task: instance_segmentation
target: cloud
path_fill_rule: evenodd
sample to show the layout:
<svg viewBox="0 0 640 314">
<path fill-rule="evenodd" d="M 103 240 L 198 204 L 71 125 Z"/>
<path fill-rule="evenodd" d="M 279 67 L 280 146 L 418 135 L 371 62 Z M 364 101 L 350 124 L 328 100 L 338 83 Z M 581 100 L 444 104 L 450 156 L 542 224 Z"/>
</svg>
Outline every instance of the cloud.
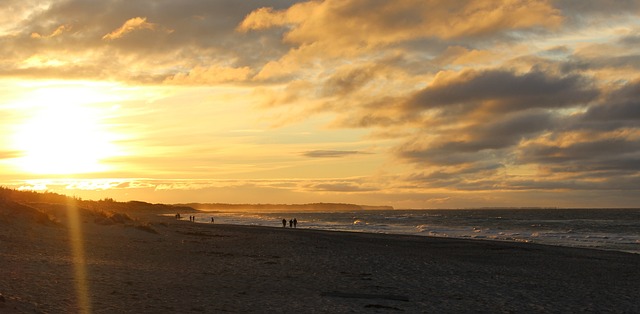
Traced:
<svg viewBox="0 0 640 314">
<path fill-rule="evenodd" d="M 634 132 L 638 130 L 638 120 L 640 120 L 640 104 L 638 100 L 640 96 L 640 80 L 636 80 L 616 86 L 608 86 L 608 90 L 604 92 L 602 97 L 596 102 L 592 104 L 582 111 L 573 115 L 564 121 L 563 130 L 567 131 L 586 132 L 603 132 L 601 133 L 616 131 L 624 133 Z"/>
<path fill-rule="evenodd" d="M 499 158 L 502 153 L 499 150 L 516 146 L 520 142 L 554 127 L 554 118 L 552 114 L 542 111 L 511 114 L 492 118 L 490 122 L 476 123 L 457 129 L 450 130 L 441 134 L 431 141 L 425 141 L 419 137 L 398 147 L 397 152 L 400 157 L 414 163 L 423 163 L 441 165 L 449 165 L 473 163 L 485 160 L 494 160 L 498 163 L 502 162 Z"/>
<path fill-rule="evenodd" d="M 617 164 L 616 160 L 629 160 L 630 157 L 637 159 L 640 152 L 640 139 L 637 134 L 611 134 L 610 136 L 594 139 L 585 136 L 581 138 L 574 136 L 573 141 L 568 143 L 562 140 L 553 141 L 548 143 L 540 143 L 536 142 L 524 144 L 519 153 L 519 161 L 523 163 L 530 163 L 560 166 L 557 168 L 574 169 L 578 169 L 584 167 L 583 171 L 591 168 L 595 170 L 601 169 L 603 162 L 608 161 L 609 167 L 613 169 L 620 167 L 624 169 L 628 163 L 625 162 Z M 566 167 L 564 163 L 571 163 L 570 167 Z"/>
<path fill-rule="evenodd" d="M 240 36 L 234 30 L 246 15 L 258 6 L 270 3 L 276 7 L 292 4 L 288 0 L 241 2 L 226 0 L 209 1 L 189 0 L 178 3 L 160 3 L 148 0 L 141 0 L 135 3 L 112 0 L 108 0 L 90 4 L 83 0 L 57 1 L 48 6 L 22 2 L 8 3 L 10 12 L 25 11 L 20 21 L 13 19 L 5 33 L 0 22 L 0 52 L 3 56 L 0 66 L 0 77 L 16 77 L 66 79 L 106 79 L 130 82 L 159 84 L 167 79 L 219 65 L 237 69 L 252 68 L 264 65 L 266 59 L 276 59 L 286 52 L 286 45 L 282 44 L 278 37 L 266 36 L 270 31 L 255 35 L 247 34 Z M 44 59 L 56 59 L 60 61 L 57 67 L 34 65 L 28 67 L 22 66 L 24 61 L 35 56 Z M 193 84 L 203 84 L 202 80 L 192 80 Z M 0 14 L 6 13 L 4 2 Z M 235 60 L 232 64 L 228 60 Z"/>
<path fill-rule="evenodd" d="M 590 1 L 555 0 L 552 1 L 554 6 L 558 8 L 562 11 L 563 15 L 582 20 L 583 23 L 590 20 L 586 17 L 593 16 L 603 16 L 605 17 L 613 15 L 640 13 L 640 4 L 636 1 L 620 1 L 612 0 Z"/>
<path fill-rule="evenodd" d="M 446 188 L 460 190 L 489 190 L 494 188 L 500 181 L 495 179 L 496 175 L 504 171 L 504 165 L 488 163 L 479 163 L 472 166 L 444 169 L 440 169 L 427 173 L 423 172 L 411 174 L 405 178 L 406 181 L 423 186 L 427 186 L 430 188 Z"/>
<path fill-rule="evenodd" d="M 374 129 L 374 134 L 391 134 L 400 142 L 392 150 L 402 163 L 430 169 L 426 174 L 414 174 L 413 179 L 424 187 L 443 187 L 462 190 L 520 189 L 527 180 L 521 176 L 542 175 L 550 168 L 542 160 L 530 162 L 523 157 L 535 144 L 554 137 L 574 142 L 572 130 L 607 126 L 615 130 L 633 123 L 633 101 L 619 99 L 611 102 L 610 86 L 604 86 L 594 71 L 633 68 L 637 55 L 622 47 L 635 39 L 632 35 L 613 34 L 606 52 L 592 48 L 593 54 L 585 54 L 587 45 L 551 45 L 532 51 L 517 41 L 527 42 L 527 36 L 546 36 L 578 25 L 579 12 L 593 16 L 600 14 L 592 7 L 576 7 L 564 2 L 562 6 L 554 6 L 557 2 L 537 2 L 467 3 L 452 9 L 444 2 L 428 2 L 430 12 L 422 11 L 422 4 L 412 3 L 411 12 L 405 11 L 408 0 L 388 5 L 382 2 L 348 1 L 303 2 L 283 10 L 268 8 L 253 11 L 237 28 L 246 33 L 283 29 L 283 42 L 293 45 L 288 54 L 267 64 L 257 77 L 283 80 L 315 74 L 322 82 L 320 89 L 308 82 L 303 89 L 296 89 L 296 99 L 313 99 L 323 103 L 306 112 L 331 111 L 337 116 L 332 126 Z M 532 187 L 556 189 L 562 187 L 552 180 L 573 180 L 577 188 L 598 187 L 587 182 L 599 176 L 598 171 L 585 171 L 579 179 L 574 172 L 536 180 Z M 394 81 L 418 88 L 395 93 L 390 89 L 375 95 L 376 89 Z M 584 151 L 601 147 L 592 137 L 584 143 Z M 625 15 L 624 8 L 619 6 L 608 11 L 607 16 Z M 320 72 L 308 71 L 319 64 L 336 70 Z M 271 102 L 283 105 L 294 105 L 289 96 Z M 401 57 L 390 63 L 391 52 L 401 51 Z M 620 165 L 632 163 L 633 157 L 626 156 Z M 385 73 L 404 73 L 392 80 Z M 627 155 L 635 152 L 632 144 L 628 143 Z M 626 124 L 619 121 L 625 113 L 629 114 Z M 594 157 L 591 161 L 618 162 Z M 350 63 L 339 63 L 340 59 L 348 59 Z M 573 158 L 574 163 L 581 164 L 580 158 Z M 457 21 L 458 16 L 470 22 Z M 418 46 L 425 54 L 416 53 Z M 626 38 L 615 43 L 618 36 Z"/>
<path fill-rule="evenodd" d="M 51 38 L 59 36 L 66 32 L 68 32 L 71 30 L 71 26 L 65 25 L 61 25 L 55 29 L 51 34 L 47 35 L 42 35 L 34 31 L 31 35 L 32 38 Z"/>
<path fill-rule="evenodd" d="M 147 17 L 136 17 L 128 20 L 119 28 L 103 36 L 102 39 L 111 40 L 121 38 L 127 34 L 133 32 L 137 30 L 141 30 L 145 29 L 150 30 L 157 30 L 157 24 L 147 22 Z"/>
<path fill-rule="evenodd" d="M 353 192 L 368 192 L 378 190 L 370 178 L 332 179 L 315 179 L 275 180 L 215 180 L 203 179 L 199 180 L 193 179 L 133 179 L 49 179 L 21 181 L 12 183 L 25 187 L 42 187 L 54 190 L 60 189 L 89 190 L 122 190 L 151 189 L 157 191 L 195 191 L 216 188 L 246 188 L 273 189 L 297 191 Z"/>
<path fill-rule="evenodd" d="M 631 46 L 635 47 L 640 44 L 640 31 L 637 31 L 633 33 L 623 37 L 620 39 L 619 43 L 626 46 Z"/>
<path fill-rule="evenodd" d="M 238 25 L 237 30 L 241 32 L 247 32 L 251 30 L 260 30 L 270 28 L 275 26 L 279 26 L 286 25 L 288 21 L 292 19 L 292 17 L 287 17 L 286 11 L 276 11 L 270 7 L 264 7 L 253 11 L 245 17 L 243 21 Z"/>
<path fill-rule="evenodd" d="M 439 73 L 428 87 L 417 93 L 406 103 L 410 107 L 422 110 L 426 110 L 459 105 L 468 106 L 467 110 L 487 110 L 493 112 L 507 112 L 537 108 L 558 108 L 585 105 L 596 98 L 599 92 L 586 76 L 572 75 L 560 76 L 534 70 L 523 74 L 500 69 L 483 71 L 467 70 L 458 73 L 444 72 Z"/>
<path fill-rule="evenodd" d="M 228 0 L 208 1 L 189 0 L 178 3 L 159 3 L 148 0 L 141 0 L 134 3 L 109 0 L 89 4 L 82 0 L 71 0 L 62 2 L 54 2 L 49 6 L 37 6 L 29 2 L 10 1 L 0 12 L 19 12 L 21 26 L 11 27 L 12 37 L 3 37 L 1 51 L 6 62 L 0 67 L 0 75 L 41 77 L 104 78 L 150 83 L 159 83 L 192 72 L 196 76 L 205 69 L 222 66 L 234 69 L 250 69 L 259 83 L 283 82 L 276 80 L 300 79 L 299 75 L 312 69 L 311 65 L 316 64 L 326 69 L 340 67 L 344 62 L 335 58 L 349 57 L 356 65 L 361 61 L 379 63 L 383 60 L 370 60 L 371 55 L 386 58 L 393 53 L 411 63 L 401 67 L 403 71 L 416 73 L 432 66 L 441 67 L 495 62 L 496 52 L 490 45 L 506 38 L 510 41 L 526 40 L 528 34 L 546 34 L 562 29 L 565 17 L 582 11 L 595 15 L 593 5 L 578 6 L 570 2 L 530 1 L 513 0 L 497 2 L 477 1 L 463 2 L 403 0 L 392 2 L 355 0 L 339 1 L 334 0 L 297 2 L 285 0 L 240 2 Z M 50 58 L 64 59 L 64 65 L 74 65 L 75 71 L 64 71 L 58 66 L 44 71 L 38 67 L 16 69 L 20 62 L 35 55 Z M 610 15 L 627 13 L 632 6 L 613 3 L 605 8 Z M 218 80 L 196 79 L 181 82 L 199 84 L 216 84 Z M 36 44 L 33 39 L 57 38 Z M 412 62 L 426 60 L 432 63 L 419 65 Z M 619 60 L 632 65 L 634 60 L 630 55 L 628 61 Z M 111 58 L 116 53 L 119 59 Z"/>
<path fill-rule="evenodd" d="M 367 187 L 360 184 L 355 184 L 351 182 L 334 182 L 330 183 L 321 183 L 307 184 L 302 187 L 308 191 L 333 192 L 347 193 L 362 192 L 369 192 L 378 191 L 379 189 L 371 186 Z"/>
<path fill-rule="evenodd" d="M 332 41 L 336 43 L 363 43 L 368 46 L 429 37 L 454 38 L 484 36 L 504 31 L 535 29 L 539 27 L 548 28 L 558 27 L 562 21 L 559 11 L 546 2 L 534 2 L 517 0 L 498 2 L 472 1 L 463 2 L 404 0 L 392 2 L 352 0 L 325 0 L 298 3 L 284 10 L 275 10 L 271 8 L 261 8 L 248 15 L 238 27 L 240 31 L 262 30 L 267 28 L 286 26 L 290 28 L 283 39 L 298 44 L 307 44 L 320 41 Z"/>
<path fill-rule="evenodd" d="M 335 58 L 348 58 L 357 59 L 370 53 L 381 55 L 379 49 L 413 49 L 418 44 L 428 48 L 439 41 L 480 40 L 510 36 L 518 32 L 537 32 L 543 29 L 554 29 L 562 25 L 562 18 L 557 10 L 547 3 L 514 0 L 505 2 L 493 2 L 473 1 L 461 3 L 456 2 L 405 0 L 392 2 L 353 0 L 302 1 L 280 11 L 268 6 L 254 10 L 238 25 L 237 30 L 245 34 L 260 33 L 273 29 L 283 29 L 282 42 L 293 46 L 286 54 L 278 59 L 266 62 L 256 77 L 261 80 L 269 80 L 286 78 L 306 69 L 321 60 L 327 62 Z M 467 56 L 461 55 L 457 61 L 462 64 L 489 58 L 490 51 L 468 50 Z M 405 56 L 418 56 L 409 51 Z"/>
<path fill-rule="evenodd" d="M 349 156 L 362 154 L 366 154 L 366 153 L 358 151 L 348 151 L 328 150 L 316 150 L 312 151 L 308 151 L 303 153 L 302 155 L 307 157 L 316 158 L 336 158 Z"/>
<path fill-rule="evenodd" d="M 402 110 L 431 114 L 422 117 L 426 127 L 394 149 L 400 160 L 431 169 L 427 174 L 421 173 L 411 175 L 407 180 L 426 186 L 462 190 L 578 189 L 583 190 L 603 188 L 607 185 L 620 186 L 616 181 L 632 184 L 638 184 L 636 178 L 640 172 L 636 164 L 640 157 L 640 132 L 636 122 L 640 117 L 636 109 L 640 90 L 638 80 L 600 87 L 593 78 L 584 75 L 535 70 L 521 74 L 516 72 L 501 70 L 468 71 L 439 74 L 430 85 L 409 97 Z"/>
<path fill-rule="evenodd" d="M 323 88 L 323 94 L 329 96 L 343 96 L 354 92 L 361 88 L 374 78 L 375 70 L 368 67 L 340 70 L 325 81 Z"/>
<path fill-rule="evenodd" d="M 42 10 L 43 1 L 35 0 L 26 0 L 22 1 L 18 0 L 4 0 L 0 9 L 0 36 L 7 35 L 14 36 L 25 24 L 25 22 L 29 20 L 29 17 L 33 15 L 34 11 Z"/>
<path fill-rule="evenodd" d="M 457 45 L 447 47 L 445 51 L 435 60 L 436 63 L 447 66 L 450 65 L 480 65 L 490 63 L 497 57 L 497 53 L 486 50 L 472 49 Z"/>
<path fill-rule="evenodd" d="M 200 67 L 198 66 L 192 69 L 187 73 L 179 73 L 166 79 L 163 83 L 182 85 L 211 85 L 230 82 L 240 82 L 247 81 L 250 77 L 253 71 L 248 67 L 243 67 L 237 68 L 218 65 L 207 67 Z"/>
</svg>

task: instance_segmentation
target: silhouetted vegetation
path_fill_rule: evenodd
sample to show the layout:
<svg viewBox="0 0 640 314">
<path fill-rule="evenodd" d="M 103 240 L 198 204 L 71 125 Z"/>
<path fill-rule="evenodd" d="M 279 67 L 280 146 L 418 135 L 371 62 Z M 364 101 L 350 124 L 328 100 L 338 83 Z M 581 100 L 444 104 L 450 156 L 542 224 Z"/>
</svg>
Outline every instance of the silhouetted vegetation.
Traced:
<svg viewBox="0 0 640 314">
<path fill-rule="evenodd" d="M 119 225 L 130 226 L 146 232 L 157 233 L 149 223 L 140 221 L 135 215 L 151 212 L 160 214 L 165 213 L 185 212 L 196 211 L 192 208 L 158 204 L 154 204 L 138 201 L 118 202 L 110 198 L 102 199 L 98 201 L 84 200 L 77 197 L 72 197 L 50 192 L 21 191 L 0 186 L 0 223 L 31 222 L 46 225 L 59 225 L 64 223 L 71 207 L 77 210 L 84 222 L 93 222 L 102 226 Z"/>
<path fill-rule="evenodd" d="M 49 192 L 45 192 L 27 191 L 17 190 L 4 187 L 0 187 L 0 200 L 9 199 L 21 203 L 56 203 L 63 204 L 67 202 L 70 198 L 67 196 L 55 193 Z"/>
</svg>

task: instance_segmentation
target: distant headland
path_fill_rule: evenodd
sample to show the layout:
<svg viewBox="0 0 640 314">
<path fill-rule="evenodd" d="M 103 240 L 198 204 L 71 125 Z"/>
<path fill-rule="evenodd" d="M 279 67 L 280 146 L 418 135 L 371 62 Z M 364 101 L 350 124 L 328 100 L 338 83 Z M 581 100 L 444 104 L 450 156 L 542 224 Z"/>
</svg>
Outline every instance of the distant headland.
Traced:
<svg viewBox="0 0 640 314">
<path fill-rule="evenodd" d="M 381 206 L 361 205 L 342 203 L 320 203 L 298 204 L 239 204 L 217 203 L 188 203 L 186 204 L 176 204 L 176 206 L 185 206 L 200 210 L 231 211 L 243 211 L 247 210 L 260 211 L 269 211 L 278 212 L 282 211 L 286 212 L 297 211 L 311 212 L 315 211 L 322 212 L 335 212 L 350 211 L 373 210 L 393 210 L 393 206 Z"/>
</svg>

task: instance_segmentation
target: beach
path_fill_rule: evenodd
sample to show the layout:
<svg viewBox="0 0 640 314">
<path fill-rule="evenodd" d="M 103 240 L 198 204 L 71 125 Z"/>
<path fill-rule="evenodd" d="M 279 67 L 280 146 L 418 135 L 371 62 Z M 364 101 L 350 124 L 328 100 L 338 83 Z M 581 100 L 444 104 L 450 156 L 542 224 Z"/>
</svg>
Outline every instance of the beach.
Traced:
<svg viewBox="0 0 640 314">
<path fill-rule="evenodd" d="M 640 301 L 637 294 L 640 277 L 640 254 L 549 246 L 527 243 L 437 238 L 413 236 L 338 232 L 290 228 L 193 223 L 151 210 L 106 216 L 85 210 L 78 215 L 79 226 L 74 227 L 71 218 L 45 219 L 36 215 L 0 215 L 0 313 L 7 313 L 325 313 L 366 312 L 370 313 L 475 312 L 640 312 Z"/>
</svg>

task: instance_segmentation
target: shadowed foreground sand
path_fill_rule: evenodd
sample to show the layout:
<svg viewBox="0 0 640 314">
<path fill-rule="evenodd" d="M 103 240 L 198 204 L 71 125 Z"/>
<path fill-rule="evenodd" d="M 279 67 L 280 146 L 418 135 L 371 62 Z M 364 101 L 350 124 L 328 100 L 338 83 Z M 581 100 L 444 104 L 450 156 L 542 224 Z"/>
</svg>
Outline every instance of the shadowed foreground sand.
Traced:
<svg viewBox="0 0 640 314">
<path fill-rule="evenodd" d="M 121 223 L 105 224 L 83 217 L 81 225 L 84 242 L 84 260 L 86 280 L 79 282 L 67 225 L 43 223 L 22 219 L 0 219 L 0 313 L 67 313 L 80 312 L 105 313 L 139 313 L 302 312 L 306 313 L 367 312 L 608 312 L 640 312 L 638 285 L 640 281 L 640 255 L 527 244 L 437 239 L 421 237 L 342 233 L 297 229 L 223 225 L 197 224 L 148 213 L 137 218 L 151 223 L 140 227 Z M 78 299 L 77 287 L 86 292 L 88 305 L 84 309 Z"/>
</svg>

